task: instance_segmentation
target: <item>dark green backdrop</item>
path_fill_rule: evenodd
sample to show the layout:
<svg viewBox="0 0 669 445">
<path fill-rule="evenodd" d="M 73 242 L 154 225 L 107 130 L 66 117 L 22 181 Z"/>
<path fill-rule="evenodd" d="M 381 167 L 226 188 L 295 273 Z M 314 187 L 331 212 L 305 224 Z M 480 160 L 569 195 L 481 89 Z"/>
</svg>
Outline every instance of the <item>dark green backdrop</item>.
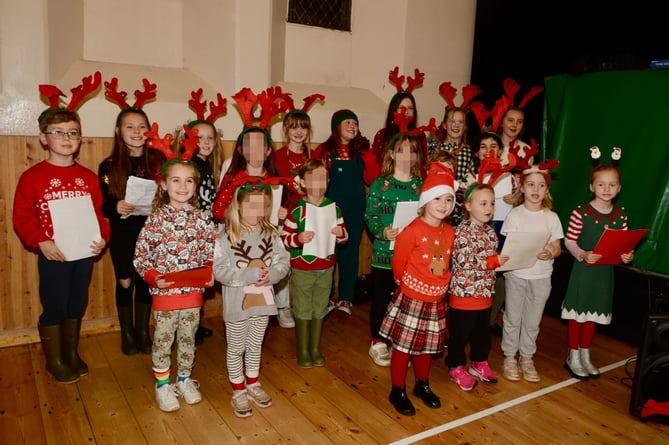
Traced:
<svg viewBox="0 0 669 445">
<path fill-rule="evenodd" d="M 616 202 L 625 208 L 628 214 L 630 229 L 649 228 L 650 232 L 637 248 L 633 265 L 650 272 L 669 274 L 669 218 L 669 70 L 648 71 L 626 71 L 590 73 L 578 77 L 567 75 L 545 78 L 544 113 L 540 159 L 560 159 L 560 168 L 556 172 L 551 187 L 556 212 L 560 215 L 565 230 L 570 212 L 580 203 L 590 200 L 589 173 L 595 165 L 591 159 L 589 148 L 594 145 L 599 146 L 602 153 L 601 162 L 610 163 L 613 146 L 622 147 L 622 158 L 618 165 L 622 174 L 622 190 Z"/>
</svg>

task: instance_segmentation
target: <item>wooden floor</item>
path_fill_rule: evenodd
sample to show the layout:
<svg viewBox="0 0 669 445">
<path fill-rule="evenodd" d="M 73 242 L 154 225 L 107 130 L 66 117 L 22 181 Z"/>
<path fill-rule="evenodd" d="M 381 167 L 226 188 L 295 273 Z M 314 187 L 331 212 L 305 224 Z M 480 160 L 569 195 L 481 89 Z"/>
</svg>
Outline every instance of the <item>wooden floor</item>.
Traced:
<svg viewBox="0 0 669 445">
<path fill-rule="evenodd" d="M 192 407 L 184 403 L 176 413 L 162 413 L 155 404 L 150 355 L 122 356 L 118 333 L 101 334 L 81 339 L 80 353 L 90 366 L 90 374 L 71 386 L 58 384 L 44 371 L 44 356 L 38 344 L 0 349 L 0 444 L 274 444 L 279 443 L 332 444 L 438 443 L 563 444 L 639 443 L 666 444 L 669 439 L 669 426 L 639 421 L 628 413 L 631 379 L 623 365 L 604 373 L 600 379 L 583 382 L 571 381 L 562 367 L 565 351 L 565 325 L 548 315 L 543 322 L 536 364 L 543 380 L 539 383 L 501 381 L 496 384 L 480 384 L 468 394 L 449 381 L 443 360 L 433 360 L 430 385 L 442 399 L 442 409 L 428 409 L 413 397 L 418 413 L 413 417 L 398 416 L 387 400 L 390 386 L 389 369 L 375 366 L 368 357 L 368 304 L 354 307 L 352 317 L 335 311 L 326 322 L 323 344 L 327 367 L 304 370 L 296 366 L 294 330 L 282 329 L 272 320 L 264 343 L 261 382 L 274 399 L 273 407 L 254 410 L 254 415 L 244 420 L 234 417 L 230 404 L 231 389 L 227 379 L 222 320 L 211 318 L 204 322 L 216 332 L 198 348 L 193 376 L 200 381 L 204 401 Z M 602 367 L 623 361 L 637 353 L 634 348 L 599 334 L 592 351 L 593 361 Z M 498 338 L 494 339 L 490 362 L 498 371 L 502 361 Z"/>
</svg>

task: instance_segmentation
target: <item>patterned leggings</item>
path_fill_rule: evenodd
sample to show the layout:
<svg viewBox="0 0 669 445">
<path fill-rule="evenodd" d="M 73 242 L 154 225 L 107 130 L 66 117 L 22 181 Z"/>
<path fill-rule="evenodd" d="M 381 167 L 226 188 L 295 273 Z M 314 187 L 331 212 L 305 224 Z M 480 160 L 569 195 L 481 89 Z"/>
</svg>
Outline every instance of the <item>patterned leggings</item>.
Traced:
<svg viewBox="0 0 669 445">
<path fill-rule="evenodd" d="M 259 374 L 261 355 L 261 349 L 264 336 L 269 320 L 269 316 L 256 316 L 245 320 L 231 322 L 226 320 L 225 324 L 227 344 L 227 365 L 230 382 L 234 385 L 244 383 L 245 379 L 244 370 L 249 378 L 257 378 Z"/>
<path fill-rule="evenodd" d="M 170 369 L 172 346 L 174 342 L 176 332 L 178 376 L 190 376 L 194 363 L 195 349 L 194 335 L 199 324 L 200 314 L 200 307 L 186 309 L 162 311 L 152 311 L 155 323 L 155 329 L 153 341 L 152 363 L 154 372 L 163 372 Z"/>
</svg>

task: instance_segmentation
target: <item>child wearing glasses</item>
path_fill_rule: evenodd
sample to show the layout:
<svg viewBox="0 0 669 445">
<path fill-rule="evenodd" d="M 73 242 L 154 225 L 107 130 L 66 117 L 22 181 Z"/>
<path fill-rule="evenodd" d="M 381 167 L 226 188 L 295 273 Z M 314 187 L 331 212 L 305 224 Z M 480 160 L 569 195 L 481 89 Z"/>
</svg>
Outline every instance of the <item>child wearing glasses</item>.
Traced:
<svg viewBox="0 0 669 445">
<path fill-rule="evenodd" d="M 88 286 L 91 276 L 94 258 L 102 252 L 110 236 L 110 228 L 101 211 L 103 198 L 96 174 L 74 161 L 81 146 L 81 129 L 80 118 L 76 112 L 62 108 L 45 110 L 39 117 L 39 141 L 49 152 L 49 157 L 26 170 L 20 177 L 15 193 L 13 213 L 13 226 L 24 245 L 38 253 L 39 292 L 43 311 L 39 318 L 38 328 L 46 359 L 46 370 L 60 383 L 73 383 L 88 373 L 88 366 L 81 359 L 77 351 L 82 318 L 88 302 Z M 59 235 L 69 228 L 61 224 L 69 224 L 56 214 L 56 207 L 73 204 L 75 200 L 84 203 L 77 209 L 82 209 L 80 217 L 91 216 L 97 220 L 100 238 L 90 240 L 88 246 L 81 246 L 86 256 L 82 258 L 66 249 L 72 247 L 71 243 L 59 244 Z"/>
</svg>

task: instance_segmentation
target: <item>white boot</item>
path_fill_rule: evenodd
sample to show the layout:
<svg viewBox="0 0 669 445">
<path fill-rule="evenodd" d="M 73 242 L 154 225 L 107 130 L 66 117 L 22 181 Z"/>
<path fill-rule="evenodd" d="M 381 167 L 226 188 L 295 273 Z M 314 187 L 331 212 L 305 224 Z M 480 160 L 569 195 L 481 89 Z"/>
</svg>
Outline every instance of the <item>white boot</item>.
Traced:
<svg viewBox="0 0 669 445">
<path fill-rule="evenodd" d="M 580 358 L 581 363 L 590 377 L 596 378 L 600 376 L 600 370 L 591 363 L 590 356 L 590 352 L 589 348 L 579 348 Z"/>
<path fill-rule="evenodd" d="M 584 380 L 589 378 L 589 373 L 583 366 L 580 359 L 579 349 L 570 349 L 566 360 L 564 364 L 564 368 L 569 372 L 571 376 L 575 378 L 580 380 Z"/>
</svg>

